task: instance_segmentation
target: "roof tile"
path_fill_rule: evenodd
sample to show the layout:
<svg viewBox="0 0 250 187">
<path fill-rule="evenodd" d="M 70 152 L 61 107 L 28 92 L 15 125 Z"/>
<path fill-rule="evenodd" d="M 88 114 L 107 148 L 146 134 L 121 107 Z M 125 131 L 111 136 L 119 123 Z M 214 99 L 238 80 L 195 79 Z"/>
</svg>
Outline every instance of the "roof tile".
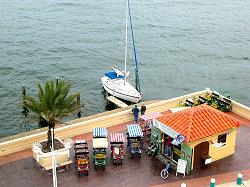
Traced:
<svg viewBox="0 0 250 187">
<path fill-rule="evenodd" d="M 207 137 L 217 133 L 222 132 L 234 127 L 239 127 L 240 123 L 238 120 L 224 113 L 205 104 L 197 106 L 177 112 L 164 115 L 156 119 L 170 127 L 174 130 L 186 137 L 186 142 L 190 142 L 195 141 L 199 139 Z"/>
</svg>

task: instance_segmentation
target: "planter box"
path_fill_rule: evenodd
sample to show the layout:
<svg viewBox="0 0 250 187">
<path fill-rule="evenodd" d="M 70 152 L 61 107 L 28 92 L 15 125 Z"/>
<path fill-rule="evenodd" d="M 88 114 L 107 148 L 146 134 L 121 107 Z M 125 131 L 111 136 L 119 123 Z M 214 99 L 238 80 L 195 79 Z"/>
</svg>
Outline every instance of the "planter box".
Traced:
<svg viewBox="0 0 250 187">
<path fill-rule="evenodd" d="M 51 170 L 52 168 L 52 152 L 49 152 L 45 153 L 41 151 L 41 142 L 47 141 L 48 140 L 44 140 L 42 141 L 33 143 L 32 149 L 33 153 L 33 157 L 43 168 L 47 170 Z M 69 155 L 70 155 L 69 148 L 66 147 L 55 151 L 56 157 L 55 155 L 56 161 L 56 165 L 57 167 L 66 166 L 72 163 L 74 163 L 70 160 Z M 58 138 L 54 138 L 56 139 L 62 143 L 63 145 L 63 142 Z"/>
</svg>

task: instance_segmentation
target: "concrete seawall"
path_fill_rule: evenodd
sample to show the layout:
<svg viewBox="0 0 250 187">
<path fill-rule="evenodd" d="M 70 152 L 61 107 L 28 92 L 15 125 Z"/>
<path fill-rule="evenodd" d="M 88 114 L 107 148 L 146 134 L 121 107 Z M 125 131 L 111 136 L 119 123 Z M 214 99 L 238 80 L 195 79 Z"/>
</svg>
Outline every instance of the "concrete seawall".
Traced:
<svg viewBox="0 0 250 187">
<path fill-rule="evenodd" d="M 87 117 L 82 118 L 68 122 L 62 126 L 56 127 L 55 131 L 55 135 L 61 139 L 66 139 L 78 135 L 86 133 L 91 132 L 94 127 L 108 127 L 128 122 L 133 120 L 133 117 L 131 113 L 132 106 L 125 108 L 121 108 Z M 47 138 L 47 128 L 40 129 L 12 136 L 0 139 L 0 156 L 6 155 L 27 149 L 31 148 L 33 142 L 39 141 L 43 140 Z M 147 113 L 154 112 L 163 112 L 173 107 L 176 107 L 177 103 L 181 101 L 185 101 L 185 99 L 199 96 L 203 96 L 207 93 L 211 93 L 211 89 L 206 89 L 201 91 L 178 97 L 167 100 L 161 100 L 144 102 L 147 106 Z M 240 103 L 233 101 L 233 112 L 250 120 L 250 108 L 240 104 Z"/>
</svg>

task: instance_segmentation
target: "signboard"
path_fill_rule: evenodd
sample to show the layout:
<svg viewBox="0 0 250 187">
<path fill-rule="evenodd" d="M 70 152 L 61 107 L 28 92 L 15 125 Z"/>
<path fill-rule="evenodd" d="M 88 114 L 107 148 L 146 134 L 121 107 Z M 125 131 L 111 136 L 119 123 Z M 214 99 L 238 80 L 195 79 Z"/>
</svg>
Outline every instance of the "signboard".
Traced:
<svg viewBox="0 0 250 187">
<path fill-rule="evenodd" d="M 119 155 L 119 148 L 115 147 L 114 149 L 114 153 L 117 155 Z"/>
<path fill-rule="evenodd" d="M 187 145 L 188 144 L 182 143 L 181 150 L 182 153 L 180 154 L 182 154 L 181 157 L 182 160 L 186 160 L 187 161 L 186 172 L 188 174 L 190 174 L 191 170 L 192 156 L 192 148 Z"/>
<path fill-rule="evenodd" d="M 177 169 L 176 172 L 176 177 L 178 173 L 182 173 L 183 174 L 183 178 L 185 178 L 185 174 L 186 170 L 187 162 L 186 160 L 178 159 Z"/>
<path fill-rule="evenodd" d="M 172 144 L 177 145 L 181 144 L 184 140 L 185 142 L 185 137 L 180 134 L 172 141 Z"/>
<path fill-rule="evenodd" d="M 157 120 L 153 120 L 153 126 L 157 127 L 159 129 L 164 133 L 171 137 L 171 138 L 175 138 L 180 134 L 178 133 L 166 125 Z"/>
</svg>

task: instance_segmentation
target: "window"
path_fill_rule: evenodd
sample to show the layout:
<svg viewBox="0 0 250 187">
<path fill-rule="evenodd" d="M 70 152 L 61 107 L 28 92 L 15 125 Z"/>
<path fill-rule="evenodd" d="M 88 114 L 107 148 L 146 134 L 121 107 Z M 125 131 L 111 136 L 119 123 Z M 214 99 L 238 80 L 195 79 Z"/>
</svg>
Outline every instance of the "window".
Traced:
<svg viewBox="0 0 250 187">
<path fill-rule="evenodd" d="M 218 143 L 226 143 L 227 134 L 225 133 L 226 134 L 219 135 L 218 138 Z"/>
</svg>

